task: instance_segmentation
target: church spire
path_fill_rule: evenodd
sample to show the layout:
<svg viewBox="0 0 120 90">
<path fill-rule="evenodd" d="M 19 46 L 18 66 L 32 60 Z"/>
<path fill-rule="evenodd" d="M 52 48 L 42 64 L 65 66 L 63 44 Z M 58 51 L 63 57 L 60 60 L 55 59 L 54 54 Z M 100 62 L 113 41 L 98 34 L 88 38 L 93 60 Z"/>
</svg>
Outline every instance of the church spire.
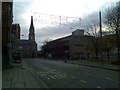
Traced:
<svg viewBox="0 0 120 90">
<path fill-rule="evenodd" d="M 33 16 L 31 16 L 31 23 L 30 27 L 34 27 L 33 22 Z"/>
<path fill-rule="evenodd" d="M 33 16 L 31 16 L 31 22 L 29 30 L 29 40 L 35 40 L 35 36 L 34 29 L 33 20 Z"/>
</svg>

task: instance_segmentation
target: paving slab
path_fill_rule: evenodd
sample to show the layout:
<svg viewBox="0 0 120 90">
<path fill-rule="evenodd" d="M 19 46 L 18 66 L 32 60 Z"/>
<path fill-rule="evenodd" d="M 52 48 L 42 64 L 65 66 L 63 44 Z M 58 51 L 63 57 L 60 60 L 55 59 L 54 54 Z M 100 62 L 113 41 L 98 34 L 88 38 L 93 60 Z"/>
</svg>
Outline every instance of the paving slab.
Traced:
<svg viewBox="0 0 120 90">
<path fill-rule="evenodd" d="M 25 88 L 25 86 L 24 82 L 19 82 L 15 83 L 15 88 Z"/>
<path fill-rule="evenodd" d="M 3 82 L 2 88 L 41 88 L 41 86 L 39 82 L 35 79 L 33 75 L 32 76 L 28 68 L 27 70 L 27 68 L 25 65 L 26 68 L 24 69 L 23 70 L 20 66 L 20 64 L 14 64 L 12 68 L 6 69 L 3 70 L 3 78 L 2 76 L 3 79 L 2 84 Z"/>
<path fill-rule="evenodd" d="M 11 81 L 5 81 L 3 84 L 2 88 L 10 88 L 11 86 Z"/>
</svg>

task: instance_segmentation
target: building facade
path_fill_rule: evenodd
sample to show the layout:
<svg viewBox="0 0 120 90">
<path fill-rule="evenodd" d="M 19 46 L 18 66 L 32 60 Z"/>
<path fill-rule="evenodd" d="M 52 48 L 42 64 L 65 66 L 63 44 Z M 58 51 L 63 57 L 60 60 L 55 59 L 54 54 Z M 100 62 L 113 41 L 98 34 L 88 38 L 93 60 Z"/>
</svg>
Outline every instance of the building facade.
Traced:
<svg viewBox="0 0 120 90">
<path fill-rule="evenodd" d="M 2 1 L 0 1 L 0 43 L 2 43 Z M 0 50 L 2 50 L 2 44 L 0 44 Z"/>
<path fill-rule="evenodd" d="M 12 33 L 14 33 L 17 39 L 20 39 L 20 25 L 18 24 L 12 24 Z"/>
<path fill-rule="evenodd" d="M 22 47 L 22 51 L 24 59 L 25 58 L 35 58 L 36 57 L 37 49 L 37 44 L 35 40 L 35 32 L 33 22 L 33 16 L 31 16 L 31 22 L 29 30 L 29 36 L 28 34 L 29 39 L 27 40 L 23 40 L 19 39 L 19 46 Z"/>
<path fill-rule="evenodd" d="M 96 39 L 92 36 L 90 36 L 84 35 L 84 30 L 78 30 L 80 29 L 77 30 L 73 32 L 72 33 L 72 34 L 69 41 L 69 49 L 70 53 L 69 51 L 70 56 L 77 59 L 82 59 L 80 60 L 84 59 L 82 60 L 86 59 L 87 59 L 87 60 L 92 58 L 93 56 L 94 58 L 94 54 L 89 48 L 88 50 L 88 46 L 92 44 L 91 39 Z"/>
<path fill-rule="evenodd" d="M 2 2 L 2 66 L 5 67 L 9 67 L 10 66 L 12 61 L 11 50 L 12 50 L 11 37 L 12 26 L 13 18 L 13 2 Z"/>
<path fill-rule="evenodd" d="M 77 29 L 76 31 L 72 32 L 72 35 L 58 39 L 48 42 L 44 47 L 43 45 L 43 52 L 45 52 L 45 54 L 47 57 L 51 56 L 53 58 L 60 58 L 64 59 L 66 58 L 81 59 L 91 59 L 94 55 L 95 54 L 88 49 L 88 45 L 91 44 L 91 40 L 90 42 L 91 37 L 93 40 L 94 38 L 95 37 L 91 36 L 84 35 L 84 30 Z"/>
<path fill-rule="evenodd" d="M 12 24 L 12 28 L 11 37 L 11 41 L 13 50 L 17 51 L 16 50 L 18 49 L 19 45 L 18 41 L 20 38 L 20 25 L 18 24 Z"/>
</svg>

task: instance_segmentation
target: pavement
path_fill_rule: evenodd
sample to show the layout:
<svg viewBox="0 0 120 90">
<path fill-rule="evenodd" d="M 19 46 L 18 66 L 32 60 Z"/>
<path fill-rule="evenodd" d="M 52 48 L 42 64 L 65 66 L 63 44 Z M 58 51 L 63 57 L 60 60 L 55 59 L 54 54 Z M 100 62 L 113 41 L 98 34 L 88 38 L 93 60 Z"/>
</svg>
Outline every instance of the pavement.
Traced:
<svg viewBox="0 0 120 90">
<path fill-rule="evenodd" d="M 26 64 L 25 63 L 24 61 L 22 66 L 22 68 L 20 64 L 13 64 L 11 68 L 7 69 L 4 69 L 2 72 L 2 77 L 3 75 L 2 80 L 2 88 L 44 88 L 43 83 L 42 85 L 42 81 L 40 82 L 41 81 L 37 81 L 37 80 L 28 68 Z"/>
<path fill-rule="evenodd" d="M 68 60 L 67 63 L 74 64 L 76 64 L 86 66 L 92 67 L 105 69 L 109 70 L 120 71 L 120 66 L 118 65 L 114 65 L 107 63 L 103 63 L 103 65 L 101 65 L 101 62 L 97 62 L 88 60 Z"/>
</svg>

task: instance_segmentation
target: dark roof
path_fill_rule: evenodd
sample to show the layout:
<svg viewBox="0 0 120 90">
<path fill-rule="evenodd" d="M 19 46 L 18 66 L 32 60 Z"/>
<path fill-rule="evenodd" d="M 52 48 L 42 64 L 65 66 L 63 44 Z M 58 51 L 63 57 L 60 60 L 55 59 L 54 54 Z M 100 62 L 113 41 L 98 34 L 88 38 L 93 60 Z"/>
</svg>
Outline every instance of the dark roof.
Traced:
<svg viewBox="0 0 120 90">
<path fill-rule="evenodd" d="M 69 37 L 73 36 L 71 35 L 63 37 L 50 41 L 51 42 L 55 42 L 61 40 L 69 39 Z"/>
<path fill-rule="evenodd" d="M 90 37 L 94 37 L 94 36 L 82 35 L 83 36 L 79 35 L 70 35 L 68 36 L 67 36 L 60 38 L 50 41 L 51 42 L 55 42 L 61 40 L 69 39 L 71 37 L 87 37 L 85 38 Z"/>
<path fill-rule="evenodd" d="M 71 33 L 78 31 L 85 31 L 81 29 L 78 29 L 74 31 Z"/>
</svg>

